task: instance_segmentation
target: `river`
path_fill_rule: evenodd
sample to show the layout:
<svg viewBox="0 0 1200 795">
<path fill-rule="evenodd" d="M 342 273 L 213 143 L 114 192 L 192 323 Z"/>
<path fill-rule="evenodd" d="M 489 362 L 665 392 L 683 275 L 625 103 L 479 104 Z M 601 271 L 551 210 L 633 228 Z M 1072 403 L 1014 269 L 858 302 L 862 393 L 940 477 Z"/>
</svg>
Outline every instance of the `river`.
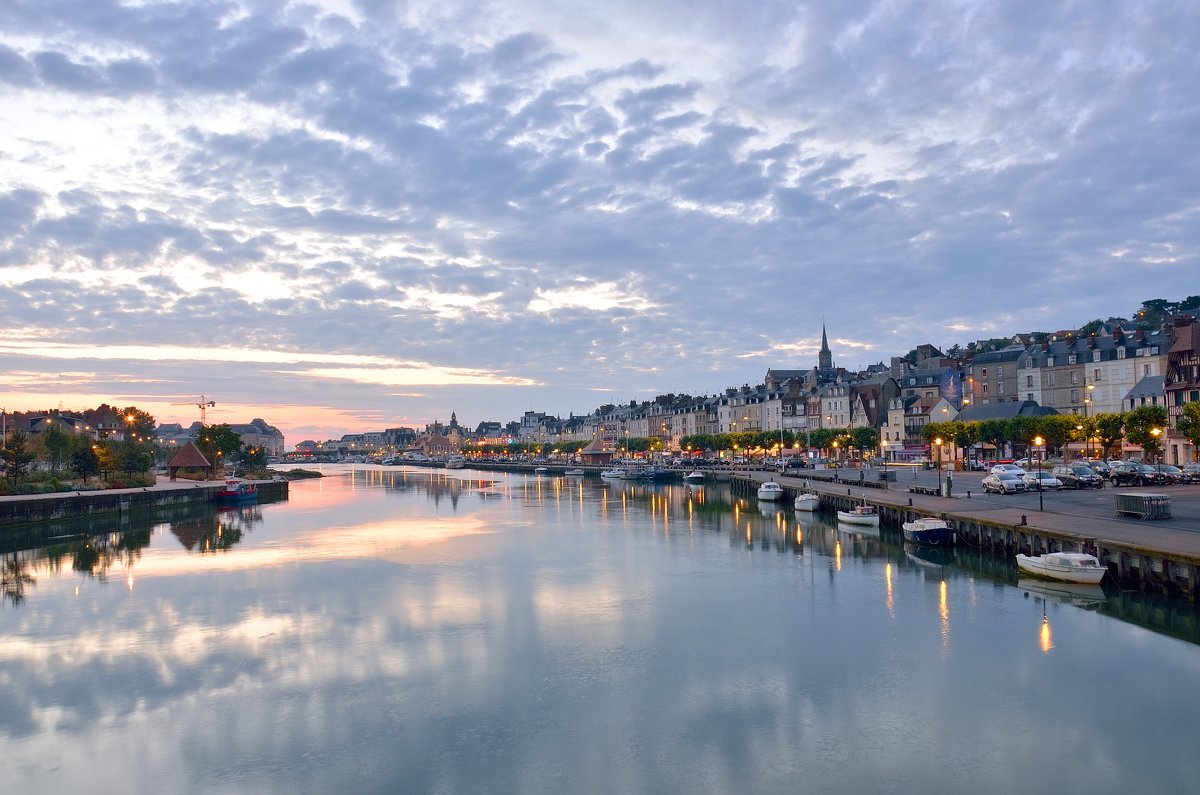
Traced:
<svg viewBox="0 0 1200 795">
<path fill-rule="evenodd" d="M 287 501 L 222 510 L 206 507 L 4 552 L 4 603 L 0 613 L 0 790 L 5 792 L 188 793 L 405 792 L 470 793 L 1083 792 L 1191 792 L 1200 774 L 1193 733 L 1200 706 L 1200 648 L 1194 607 L 1096 589 L 1056 589 L 1019 579 L 1011 562 L 968 550 L 932 553 L 902 546 L 887 528 L 881 537 L 838 530 L 834 519 L 731 498 L 727 489 L 417 469 L 326 466 L 324 479 L 293 482 Z"/>
</svg>

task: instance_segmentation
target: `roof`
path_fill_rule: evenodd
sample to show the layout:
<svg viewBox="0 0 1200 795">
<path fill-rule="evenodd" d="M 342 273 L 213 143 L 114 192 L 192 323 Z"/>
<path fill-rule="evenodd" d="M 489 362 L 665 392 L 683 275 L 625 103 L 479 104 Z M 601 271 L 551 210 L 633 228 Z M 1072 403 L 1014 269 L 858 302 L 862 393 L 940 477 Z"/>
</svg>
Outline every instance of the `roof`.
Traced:
<svg viewBox="0 0 1200 795">
<path fill-rule="evenodd" d="M 189 441 L 174 455 L 168 463 L 168 468 L 190 468 L 195 467 L 206 468 L 212 466 L 201 451 L 197 448 L 195 444 Z"/>
<path fill-rule="evenodd" d="M 1058 411 L 1050 407 L 1042 406 L 1033 400 L 982 404 L 973 404 L 963 409 L 956 419 L 965 422 L 979 421 L 997 419 L 1010 419 L 1016 416 L 1044 416 L 1057 415 Z"/>
<path fill-rule="evenodd" d="M 1165 391 L 1165 376 L 1161 375 L 1147 376 L 1138 381 L 1122 399 L 1127 400 L 1143 398 L 1160 398 L 1164 397 Z"/>
</svg>

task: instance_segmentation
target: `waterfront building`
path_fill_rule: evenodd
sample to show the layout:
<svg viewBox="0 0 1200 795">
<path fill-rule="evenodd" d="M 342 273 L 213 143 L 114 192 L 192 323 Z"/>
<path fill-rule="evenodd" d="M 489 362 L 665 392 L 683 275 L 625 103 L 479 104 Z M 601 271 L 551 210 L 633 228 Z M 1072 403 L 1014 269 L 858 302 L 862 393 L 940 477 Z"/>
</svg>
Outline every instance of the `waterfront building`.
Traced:
<svg viewBox="0 0 1200 795">
<path fill-rule="evenodd" d="M 1178 423 L 1186 404 L 1200 402 L 1200 323 L 1195 316 L 1185 315 L 1175 319 L 1170 330 L 1171 336 L 1164 381 L 1164 394 L 1168 411 L 1169 424 L 1165 446 L 1166 459 L 1177 466 L 1197 461 L 1200 450 L 1178 431 Z"/>
<path fill-rule="evenodd" d="M 964 397 L 974 405 L 1019 401 L 1017 386 L 1017 372 L 1020 359 L 1028 347 L 1021 343 L 1014 343 L 998 351 L 991 351 L 976 354 L 967 366 L 967 387 Z"/>
</svg>

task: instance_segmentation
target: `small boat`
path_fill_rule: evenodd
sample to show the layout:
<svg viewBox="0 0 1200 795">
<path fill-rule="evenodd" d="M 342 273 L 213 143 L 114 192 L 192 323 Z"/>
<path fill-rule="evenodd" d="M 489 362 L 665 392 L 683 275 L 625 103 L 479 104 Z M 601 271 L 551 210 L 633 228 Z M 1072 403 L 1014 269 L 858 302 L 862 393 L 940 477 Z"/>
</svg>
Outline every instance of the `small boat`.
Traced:
<svg viewBox="0 0 1200 795">
<path fill-rule="evenodd" d="M 581 477 L 585 475 L 585 471 L 581 468 L 573 468 L 565 470 L 564 475 L 568 477 Z"/>
<path fill-rule="evenodd" d="M 466 467 L 467 461 L 466 457 L 462 455 L 450 455 L 447 460 L 445 466 L 448 469 L 462 469 Z"/>
<path fill-rule="evenodd" d="M 549 469 L 544 466 L 538 466 L 532 471 L 536 475 L 546 475 L 549 473 Z"/>
<path fill-rule="evenodd" d="M 636 465 L 632 465 L 622 469 L 620 477 L 625 480 L 639 480 L 642 476 L 642 468 Z"/>
<path fill-rule="evenodd" d="M 904 539 L 913 543 L 931 546 L 947 546 L 953 544 L 955 539 L 954 532 L 944 520 L 931 517 L 922 517 L 902 524 L 902 528 Z"/>
<path fill-rule="evenodd" d="M 661 481 L 669 479 L 673 474 L 671 471 L 659 466 L 649 466 L 642 469 L 640 473 L 640 480 Z"/>
<path fill-rule="evenodd" d="M 1107 568 L 1093 555 L 1075 552 L 1054 552 L 1036 556 L 1016 555 L 1016 561 L 1019 569 L 1032 575 L 1068 582 L 1091 584 L 1098 584 L 1107 572 Z"/>
<path fill-rule="evenodd" d="M 779 501 L 784 495 L 783 487 L 778 483 L 773 481 L 767 481 L 760 485 L 757 491 L 757 496 L 759 500 L 770 501 Z"/>
<path fill-rule="evenodd" d="M 839 522 L 845 522 L 843 523 L 878 527 L 880 521 L 878 511 L 875 506 L 868 504 L 864 501 L 849 511 L 838 510 L 837 514 Z"/>
<path fill-rule="evenodd" d="M 615 468 L 603 470 L 600 474 L 600 477 L 606 479 L 623 479 L 625 473 L 623 469 Z"/>
<path fill-rule="evenodd" d="M 226 479 L 224 486 L 215 492 L 215 500 L 222 502 L 242 502 L 256 499 L 258 494 L 256 484 L 237 478 Z"/>
<path fill-rule="evenodd" d="M 794 503 L 794 508 L 799 511 L 815 511 L 819 509 L 820 505 L 820 495 L 812 492 L 804 492 L 796 496 Z"/>
<path fill-rule="evenodd" d="M 705 474 L 697 469 L 685 475 L 684 480 L 689 483 L 703 483 L 705 480 Z"/>
</svg>

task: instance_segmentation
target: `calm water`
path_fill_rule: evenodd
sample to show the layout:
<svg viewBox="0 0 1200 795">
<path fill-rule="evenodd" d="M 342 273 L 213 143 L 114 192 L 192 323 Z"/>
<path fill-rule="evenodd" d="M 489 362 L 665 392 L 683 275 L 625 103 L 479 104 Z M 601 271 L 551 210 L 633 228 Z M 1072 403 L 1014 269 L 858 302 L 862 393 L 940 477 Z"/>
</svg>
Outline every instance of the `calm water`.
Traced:
<svg viewBox="0 0 1200 795">
<path fill-rule="evenodd" d="M 4 554 L 5 599 L 0 622 L 0 792 L 663 792 L 1191 792 L 1200 774 L 1195 738 L 1200 705 L 1200 650 L 1192 609 L 1086 590 L 1049 596 L 1020 587 L 1008 562 L 969 552 L 923 558 L 889 540 L 847 533 L 789 510 L 732 502 L 725 491 L 457 472 L 331 468 L 326 479 L 293 483 L 289 501 L 223 512 L 185 512 L 148 526 Z"/>
</svg>

